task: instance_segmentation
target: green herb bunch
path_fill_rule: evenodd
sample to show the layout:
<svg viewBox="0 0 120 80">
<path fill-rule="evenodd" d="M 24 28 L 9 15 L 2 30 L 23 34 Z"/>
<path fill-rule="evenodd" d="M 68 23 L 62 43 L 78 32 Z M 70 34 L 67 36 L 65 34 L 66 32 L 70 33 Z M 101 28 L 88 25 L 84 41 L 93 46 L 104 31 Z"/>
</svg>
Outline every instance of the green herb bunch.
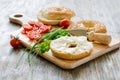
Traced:
<svg viewBox="0 0 120 80">
<path fill-rule="evenodd" d="M 37 53 L 38 51 L 40 55 L 40 53 L 44 53 L 48 51 L 49 51 L 50 47 L 50 43 L 52 39 L 53 40 L 59 38 L 63 36 L 70 36 L 69 32 L 67 30 L 59 28 L 60 29 L 55 29 L 45 34 L 43 34 L 45 35 L 41 37 L 32 47 L 33 48 L 29 48 L 31 49 L 27 52 L 29 53 L 28 56 L 28 61 L 30 66 L 31 64 L 32 68 L 31 73 L 32 71 L 31 76 L 31 80 L 34 78 L 32 78 L 34 69 L 33 67 L 34 67 L 35 58 L 36 57 L 38 53 Z M 22 54 L 22 55 L 18 61 L 17 66 L 16 64 L 16 69 L 19 64 L 24 54 Z M 30 58 L 30 55 L 32 52 L 33 56 L 36 56 L 33 58 Z M 24 50 L 26 51 L 29 49 L 27 48 Z M 32 63 L 31 61 L 32 59 Z"/>
<path fill-rule="evenodd" d="M 66 30 L 62 29 L 55 29 L 51 31 L 52 32 L 47 33 L 44 35 L 42 40 L 38 40 L 38 42 L 41 42 L 39 46 L 39 49 L 41 53 L 47 52 L 50 48 L 50 44 L 51 40 L 53 40 L 59 38 L 63 36 L 70 36 L 70 35 Z M 44 40 L 43 41 L 43 42 L 40 41 Z"/>
</svg>

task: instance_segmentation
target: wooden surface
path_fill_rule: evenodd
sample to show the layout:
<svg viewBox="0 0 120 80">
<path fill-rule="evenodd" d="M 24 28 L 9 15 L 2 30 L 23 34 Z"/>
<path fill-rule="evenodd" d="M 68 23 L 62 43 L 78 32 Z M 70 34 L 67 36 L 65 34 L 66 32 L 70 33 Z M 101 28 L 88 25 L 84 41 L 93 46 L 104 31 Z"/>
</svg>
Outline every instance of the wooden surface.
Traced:
<svg viewBox="0 0 120 80">
<path fill-rule="evenodd" d="M 25 54 L 19 66 L 16 69 L 15 67 L 20 57 L 24 52 L 23 49 L 21 49 L 13 50 L 9 44 L 9 39 L 10 39 L 9 35 L 10 33 L 15 31 L 20 28 L 20 26 L 9 23 L 9 21 L 8 16 L 13 13 L 17 12 L 21 12 L 27 15 L 32 18 L 36 18 L 39 9 L 46 6 L 55 5 L 63 6 L 68 7 L 74 10 L 77 16 L 73 18 L 73 21 L 78 21 L 83 19 L 87 19 L 98 20 L 102 22 L 106 25 L 109 34 L 111 34 L 115 38 L 120 39 L 120 12 L 120 8 L 119 10 L 120 4 L 120 0 L 33 0 L 0 0 L 0 49 L 0 80 L 31 80 L 31 73 L 32 67 L 29 66 L 27 59 L 27 51 Z M 35 60 L 33 78 L 33 80 L 120 80 L 120 49 L 117 49 L 89 62 L 78 67 L 72 70 L 65 70 L 60 68 L 40 57 L 37 57 Z"/>
<path fill-rule="evenodd" d="M 91 60 L 103 55 L 104 54 L 105 54 L 120 47 L 120 40 L 119 40 L 112 38 L 112 40 L 110 44 L 109 45 L 97 44 L 93 44 L 93 47 L 94 45 L 92 52 L 90 53 L 92 54 L 84 58 L 75 60 L 66 60 L 58 58 L 52 55 L 52 53 L 50 49 L 48 52 L 47 52 L 43 54 L 42 54 L 38 52 L 38 55 L 53 63 L 58 66 L 64 69 L 73 69 Z M 24 29 L 22 27 L 18 30 L 17 30 L 11 34 L 12 36 L 19 37 L 19 38 L 22 42 L 23 45 L 28 48 L 32 48 L 34 43 L 35 42 L 30 42 L 29 38 L 25 35 L 24 35 L 20 32 Z M 15 22 L 16 23 L 19 21 Z"/>
</svg>

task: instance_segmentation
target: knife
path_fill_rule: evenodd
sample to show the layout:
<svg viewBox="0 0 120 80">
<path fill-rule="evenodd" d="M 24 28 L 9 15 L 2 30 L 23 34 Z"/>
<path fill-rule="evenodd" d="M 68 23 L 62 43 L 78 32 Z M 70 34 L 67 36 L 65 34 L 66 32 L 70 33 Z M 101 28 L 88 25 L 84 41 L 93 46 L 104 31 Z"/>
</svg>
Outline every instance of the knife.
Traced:
<svg viewBox="0 0 120 80">
<path fill-rule="evenodd" d="M 94 43 L 98 43 L 108 45 L 111 41 L 112 37 L 111 39 L 111 36 L 105 33 L 94 33 L 93 31 L 89 32 L 88 33 L 85 29 L 81 28 L 82 29 L 68 29 L 67 31 L 73 36 L 86 36 L 88 40 L 94 42 Z M 16 23 L 20 25 L 25 24 L 23 23 L 28 23 L 30 21 L 36 21 L 34 20 L 33 20 L 23 14 L 19 13 L 16 13 L 9 16 L 10 23 L 11 22 Z"/>
<path fill-rule="evenodd" d="M 105 33 L 95 33 L 94 31 L 88 32 L 84 29 L 69 29 L 68 31 L 71 35 L 76 36 L 86 36 L 89 41 L 96 43 L 105 44 L 106 45 L 110 44 L 111 40 L 112 40 L 111 36 Z"/>
</svg>

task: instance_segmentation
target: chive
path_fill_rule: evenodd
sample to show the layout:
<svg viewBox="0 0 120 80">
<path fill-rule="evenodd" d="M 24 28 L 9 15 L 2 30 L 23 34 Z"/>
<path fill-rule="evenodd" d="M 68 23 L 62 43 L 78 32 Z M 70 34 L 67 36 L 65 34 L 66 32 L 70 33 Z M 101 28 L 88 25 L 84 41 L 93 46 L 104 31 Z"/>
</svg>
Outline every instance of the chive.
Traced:
<svg viewBox="0 0 120 80">
<path fill-rule="evenodd" d="M 28 49 L 29 48 L 25 48 L 25 52 L 23 53 L 19 59 L 17 64 L 15 68 L 17 68 L 19 65 L 21 61 L 21 60 L 23 57 L 25 53 Z"/>
<path fill-rule="evenodd" d="M 49 51 L 50 47 L 50 43 L 52 39 L 53 40 L 61 37 L 62 36 L 69 36 L 70 35 L 67 31 L 60 28 L 59 29 L 55 29 L 48 33 L 47 33 L 38 40 L 32 47 L 29 51 L 28 54 L 29 52 L 28 56 L 28 60 L 29 64 L 32 68 L 31 73 L 31 79 L 33 79 L 33 74 L 34 68 L 35 57 L 36 57 L 37 57 L 38 53 L 44 53 L 48 51 Z M 20 58 L 16 67 L 18 66 L 21 60 L 24 55 L 23 53 L 22 56 Z M 31 56 L 30 58 L 30 53 L 32 53 L 33 51 L 33 55 L 32 58 Z M 25 51 L 29 49 L 27 48 L 26 48 Z M 34 58 L 33 56 L 35 56 Z M 45 42 L 42 42 L 43 41 Z"/>
</svg>

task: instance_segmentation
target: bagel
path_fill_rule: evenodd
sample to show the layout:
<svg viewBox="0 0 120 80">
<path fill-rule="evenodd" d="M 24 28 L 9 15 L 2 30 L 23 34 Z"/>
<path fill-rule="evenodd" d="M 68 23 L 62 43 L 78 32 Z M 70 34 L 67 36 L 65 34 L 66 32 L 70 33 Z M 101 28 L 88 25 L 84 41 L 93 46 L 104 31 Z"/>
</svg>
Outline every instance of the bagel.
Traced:
<svg viewBox="0 0 120 80">
<path fill-rule="evenodd" d="M 90 55 L 91 52 L 93 48 L 93 44 L 92 43 L 87 41 L 87 37 L 83 36 L 78 36 L 80 37 L 74 36 L 69 36 L 71 37 L 67 36 L 63 36 L 65 37 L 61 37 L 55 40 L 51 41 L 50 46 L 51 52 L 52 52 L 54 56 L 59 58 L 72 60 L 75 59 L 79 59 L 87 56 Z"/>
<path fill-rule="evenodd" d="M 74 15 L 75 17 L 75 14 L 71 9 L 63 7 L 59 7 L 55 6 L 54 7 L 50 7 L 41 9 L 39 12 L 37 17 L 39 21 L 43 22 L 45 24 L 58 25 L 61 20 L 67 18 L 65 19 L 69 19 L 70 20 Z"/>
<path fill-rule="evenodd" d="M 45 23 L 43 24 L 52 25 L 58 25 L 61 20 L 50 20 L 48 19 L 43 17 L 42 15 L 42 11 L 40 11 L 37 17 L 38 19 L 38 21 Z"/>
<path fill-rule="evenodd" d="M 71 28 L 83 28 L 87 30 L 87 32 L 94 31 L 96 33 L 106 33 L 107 31 L 105 25 L 98 21 L 90 20 L 83 20 L 78 22 Z"/>
</svg>

